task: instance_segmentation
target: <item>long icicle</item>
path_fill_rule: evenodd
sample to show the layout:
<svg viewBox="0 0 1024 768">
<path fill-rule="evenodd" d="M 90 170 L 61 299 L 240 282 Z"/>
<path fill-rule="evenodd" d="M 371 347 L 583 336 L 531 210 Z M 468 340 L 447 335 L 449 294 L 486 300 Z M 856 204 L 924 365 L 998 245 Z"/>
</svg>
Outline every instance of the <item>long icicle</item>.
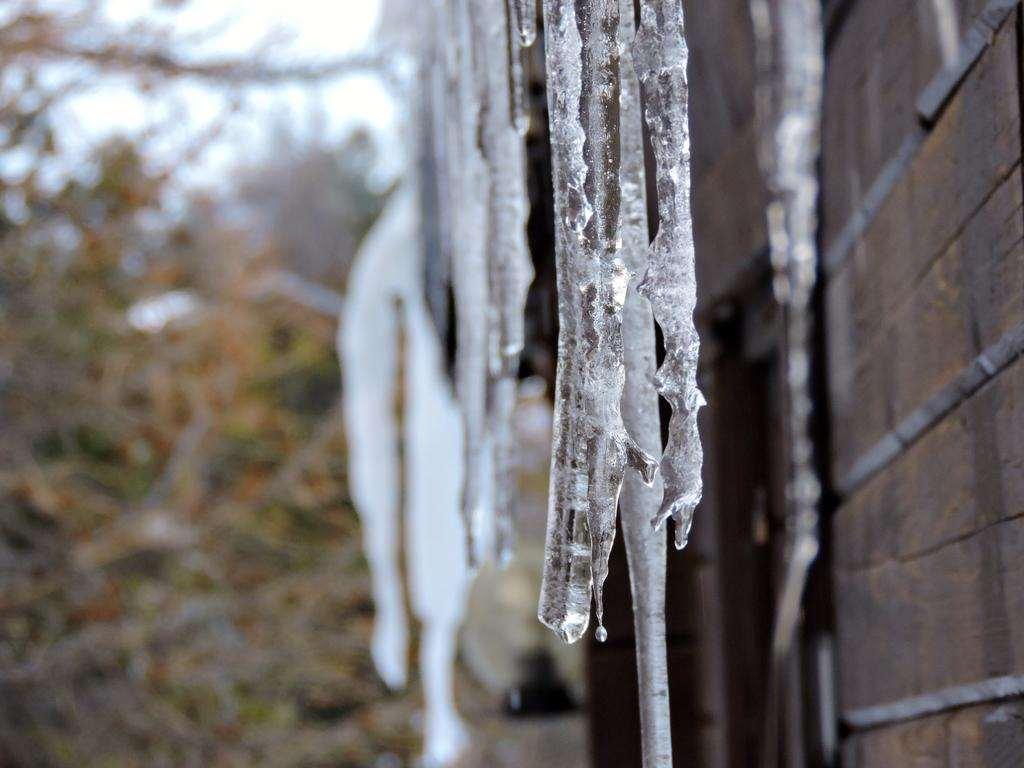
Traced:
<svg viewBox="0 0 1024 768">
<path fill-rule="evenodd" d="M 619 508 L 628 563 L 634 615 L 643 764 L 644 768 L 671 768 L 672 752 L 665 629 L 666 536 L 652 531 L 649 524 L 658 511 L 663 492 L 660 476 L 652 486 L 646 486 L 637 475 L 629 474 L 624 481 Z M 639 87 L 629 49 L 635 30 L 633 0 L 620 0 L 619 36 L 621 92 L 620 101 L 621 256 L 628 271 L 639 276 L 646 265 L 649 236 L 646 202 L 646 184 Z M 626 377 L 621 411 L 626 428 L 644 450 L 656 456 L 661 447 L 658 395 L 653 383 L 656 366 L 655 332 L 652 311 L 647 301 L 638 295 L 631 281 L 623 313 L 624 358 Z"/>
<path fill-rule="evenodd" d="M 465 468 L 461 505 L 467 540 L 467 552 L 471 566 L 477 565 L 480 558 L 481 538 L 488 522 L 490 473 L 490 447 L 488 443 L 486 400 L 488 365 L 488 326 L 487 321 L 488 281 L 485 246 L 486 228 L 486 170 L 478 142 L 481 88 L 477 75 L 480 42 L 474 39 L 471 0 L 456 0 L 449 8 L 454 46 L 450 87 L 454 95 L 455 119 L 452 181 L 454 198 L 451 208 L 455 215 L 452 281 L 456 308 L 456 389 L 463 417 Z"/>
<path fill-rule="evenodd" d="M 581 435 L 588 465 L 588 522 L 590 531 L 594 600 L 598 623 L 597 638 L 604 641 L 602 592 L 615 535 L 617 506 L 627 460 L 641 471 L 647 482 L 652 482 L 657 465 L 627 436 L 620 409 L 625 377 L 623 358 L 622 317 L 629 274 L 619 255 L 620 191 L 618 0 L 575 0 L 575 16 L 581 42 L 581 78 L 579 121 L 583 131 L 584 193 L 593 211 L 581 234 L 577 271 L 582 302 L 578 331 L 585 418 Z"/>
<path fill-rule="evenodd" d="M 495 548 L 500 563 L 508 562 L 513 546 L 516 473 L 515 438 L 513 421 L 516 402 L 518 365 L 524 342 L 524 307 L 533 272 L 525 231 L 528 203 L 525 181 L 525 152 L 522 138 L 515 127 L 508 94 L 510 78 L 510 58 L 508 22 L 502 0 L 474 0 L 477 9 L 474 15 L 475 35 L 481 43 L 486 88 L 481 115 L 481 138 L 489 175 L 487 198 L 488 214 L 487 254 L 489 287 L 490 361 L 490 388 L 489 421 L 494 457 L 493 503 L 495 519 Z"/>
<path fill-rule="evenodd" d="M 768 229 L 776 298 L 785 310 L 788 411 L 787 425 L 790 449 L 786 525 L 786 566 L 777 605 L 773 635 L 762 764 L 769 767 L 776 763 L 778 685 L 783 666 L 790 652 L 799 618 L 799 608 L 809 569 L 818 551 L 818 504 L 821 488 L 813 463 L 813 446 L 810 433 L 811 303 L 817 273 L 816 210 L 818 187 L 816 165 L 820 150 L 821 97 L 823 70 L 823 34 L 819 3 L 814 0 L 781 0 L 777 6 L 777 28 L 773 29 L 771 12 L 766 0 L 752 0 L 750 7 L 757 45 L 758 79 L 758 119 L 762 126 L 761 164 L 772 198 L 767 211 Z M 773 64 L 777 44 L 778 66 Z"/>
<path fill-rule="evenodd" d="M 697 423 L 698 409 L 706 403 L 696 381 L 699 341 L 693 319 L 696 297 L 693 231 L 690 210 L 690 143 L 688 117 L 687 49 L 681 0 L 641 0 L 641 24 L 633 44 L 634 62 L 643 85 L 646 118 L 651 134 L 656 164 L 659 229 L 650 251 L 647 269 L 638 291 L 649 300 L 664 336 L 665 358 L 655 378 L 659 393 L 672 405 L 668 442 L 661 461 L 665 497 L 653 524 L 659 528 L 670 516 L 675 522 L 675 546 L 681 550 L 688 540 L 694 511 L 702 495 L 701 469 L 703 457 Z"/>
<path fill-rule="evenodd" d="M 580 65 L 580 41 L 569 0 L 543 0 L 547 90 L 552 156 L 552 172 L 555 212 L 555 249 L 559 324 L 549 497 L 544 566 L 537 618 L 567 642 L 576 642 L 586 630 L 589 623 L 592 580 L 590 538 L 586 512 L 588 483 L 585 459 L 576 448 L 582 413 L 577 338 L 580 299 L 575 271 L 576 255 L 580 247 L 579 236 L 591 215 L 583 191 L 585 168 L 581 168 L 583 133 L 579 125 Z"/>
</svg>

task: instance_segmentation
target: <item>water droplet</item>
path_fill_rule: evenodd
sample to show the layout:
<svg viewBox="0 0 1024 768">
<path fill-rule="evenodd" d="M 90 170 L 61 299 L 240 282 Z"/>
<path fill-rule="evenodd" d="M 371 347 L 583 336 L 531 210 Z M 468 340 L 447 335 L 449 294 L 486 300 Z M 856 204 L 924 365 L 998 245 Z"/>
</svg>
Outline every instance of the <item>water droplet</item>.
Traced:
<svg viewBox="0 0 1024 768">
<path fill-rule="evenodd" d="M 603 625 L 599 625 L 595 632 L 595 636 L 598 642 L 604 643 L 607 639 L 608 635 L 607 631 Z"/>
</svg>

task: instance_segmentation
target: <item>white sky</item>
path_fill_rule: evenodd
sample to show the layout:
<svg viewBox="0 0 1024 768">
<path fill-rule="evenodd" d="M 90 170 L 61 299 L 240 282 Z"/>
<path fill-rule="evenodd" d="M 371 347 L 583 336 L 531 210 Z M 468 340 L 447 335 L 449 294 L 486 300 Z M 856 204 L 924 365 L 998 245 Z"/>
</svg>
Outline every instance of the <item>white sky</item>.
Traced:
<svg viewBox="0 0 1024 768">
<path fill-rule="evenodd" d="M 174 28 L 184 33 L 217 28 L 217 36 L 197 51 L 206 56 L 244 54 L 274 35 L 273 59 L 283 62 L 328 60 L 356 52 L 368 45 L 378 24 L 380 0 L 193 0 L 177 11 L 161 10 L 153 0 L 106 0 L 106 12 L 113 21 L 128 25 L 140 19 L 173 22 Z M 226 170 L 247 153 L 264 153 L 272 128 L 284 121 L 300 134 L 313 129 L 331 139 L 340 139 L 356 125 L 365 125 L 377 131 L 382 146 L 394 145 L 395 107 L 379 80 L 363 73 L 318 84 L 305 83 L 245 89 L 242 115 L 231 120 L 227 129 L 199 160 L 179 175 L 185 185 L 215 186 Z M 72 162 L 98 142 L 115 134 L 133 135 L 158 126 L 162 144 L 156 145 L 156 162 L 174 157 L 221 114 L 226 104 L 222 94 L 194 82 L 180 83 L 155 95 L 139 95 L 126 79 L 106 78 L 94 88 L 69 102 L 59 120 L 58 140 Z M 318 114 L 321 120 L 312 126 L 311 115 Z"/>
<path fill-rule="evenodd" d="M 216 51 L 222 52 L 244 53 L 276 26 L 295 34 L 295 42 L 309 55 L 333 56 L 358 49 L 364 45 L 376 27 L 379 8 L 378 0 L 193 0 L 177 11 L 160 10 L 151 0 L 106 0 L 107 15 L 114 21 L 127 23 L 146 17 L 175 19 L 178 27 L 184 31 L 202 30 L 223 23 L 230 23 L 217 38 Z"/>
</svg>

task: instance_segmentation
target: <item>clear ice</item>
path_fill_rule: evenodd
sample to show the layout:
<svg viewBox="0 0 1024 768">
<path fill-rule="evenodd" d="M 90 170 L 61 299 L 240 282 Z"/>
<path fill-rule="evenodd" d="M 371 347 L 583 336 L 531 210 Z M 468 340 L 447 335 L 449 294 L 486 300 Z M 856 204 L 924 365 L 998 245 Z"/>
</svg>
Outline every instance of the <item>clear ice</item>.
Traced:
<svg viewBox="0 0 1024 768">
<path fill-rule="evenodd" d="M 590 215 L 583 192 L 582 129 L 579 124 L 580 86 L 580 40 L 571 6 L 564 0 L 543 0 L 547 85 L 555 210 L 555 248 L 559 327 L 555 386 L 550 483 L 544 566 L 538 611 L 539 620 L 567 642 L 575 642 L 588 629 L 592 583 L 590 534 L 587 519 L 588 474 L 585 458 L 578 448 L 583 412 L 577 344 L 581 299 L 576 272 L 581 233 Z"/>
<path fill-rule="evenodd" d="M 665 628 L 666 536 L 652 530 L 649 523 L 658 511 L 664 493 L 660 476 L 649 487 L 635 474 L 629 473 L 624 480 L 620 500 L 620 516 L 630 576 L 636 646 L 643 765 L 647 768 L 671 768 L 672 753 Z M 646 184 L 639 87 L 629 49 L 635 30 L 633 0 L 620 0 L 619 46 L 620 50 L 620 116 L 621 258 L 631 274 L 640 275 L 646 265 L 649 239 L 646 202 Z M 622 418 L 629 432 L 644 450 L 655 456 L 661 451 L 661 440 L 658 395 L 654 385 L 656 358 L 654 321 L 649 303 L 638 295 L 631 280 L 623 311 L 625 384 L 622 402 Z"/>
<path fill-rule="evenodd" d="M 486 92 L 480 65 L 483 43 L 474 32 L 475 0 L 456 0 L 447 7 L 451 45 L 449 60 L 449 86 L 453 152 L 449 153 L 450 200 L 447 207 L 453 214 L 452 280 L 456 314 L 456 351 L 455 372 L 456 390 L 462 413 L 464 432 L 465 473 L 461 501 L 470 565 L 477 565 L 484 557 L 483 549 L 491 513 L 490 484 L 491 463 L 487 413 L 487 389 L 489 365 L 488 276 L 486 238 L 488 233 L 487 208 L 488 192 L 487 171 L 479 140 L 482 95 Z"/>
<path fill-rule="evenodd" d="M 675 522 L 675 546 L 681 549 L 688 540 L 694 511 L 702 495 L 701 469 L 703 457 L 697 422 L 698 409 L 706 403 L 696 381 L 699 341 L 693 319 L 696 302 L 696 287 L 693 234 L 690 207 L 690 142 L 688 120 L 687 46 L 685 41 L 683 12 L 680 0 L 641 0 L 641 23 L 633 44 L 633 60 L 643 87 L 645 120 L 649 128 L 656 164 L 657 205 L 659 220 L 658 232 L 649 252 L 647 270 L 637 290 L 650 301 L 665 340 L 665 359 L 655 378 L 658 391 L 672 405 L 668 442 L 661 461 L 665 497 L 653 524 L 659 528 L 670 516 Z"/>
<path fill-rule="evenodd" d="M 598 622 L 598 638 L 604 637 L 602 589 L 614 540 L 618 498 L 627 464 L 637 469 L 647 483 L 652 482 L 657 464 L 626 434 L 620 406 L 624 384 L 622 316 L 630 274 L 619 256 L 619 91 L 618 4 L 607 0 L 579 0 L 574 4 L 547 1 L 544 7 L 556 217 L 556 253 L 560 324 L 548 528 L 539 616 L 543 622 L 570 642 L 578 638 L 589 624 L 589 591 L 593 592 Z"/>
<path fill-rule="evenodd" d="M 629 273 L 620 256 L 620 149 L 619 130 L 620 100 L 618 32 L 619 9 L 617 0 L 575 0 L 575 18 L 581 42 L 581 78 L 579 121 L 585 138 L 582 146 L 584 175 L 583 191 L 592 213 L 580 234 L 577 274 L 582 301 L 578 332 L 584 411 L 581 439 L 588 466 L 588 522 L 590 533 L 594 600 L 599 629 L 603 629 L 603 586 L 608 570 L 608 561 L 614 540 L 618 499 L 627 463 L 637 468 L 650 483 L 657 465 L 626 434 L 620 407 L 625 380 L 622 323 Z"/>
<path fill-rule="evenodd" d="M 507 562 L 511 557 L 514 540 L 514 508 L 516 503 L 517 465 L 514 424 L 519 362 L 524 342 L 524 312 L 528 288 L 534 276 L 525 231 L 528 209 L 525 172 L 525 150 L 522 137 L 515 126 L 508 97 L 511 68 L 508 21 L 501 0 L 474 0 L 474 37 L 479 43 L 482 91 L 479 135 L 488 172 L 486 253 L 488 274 L 489 382 L 488 423 L 493 453 L 493 499 L 495 548 L 499 562 Z"/>
</svg>

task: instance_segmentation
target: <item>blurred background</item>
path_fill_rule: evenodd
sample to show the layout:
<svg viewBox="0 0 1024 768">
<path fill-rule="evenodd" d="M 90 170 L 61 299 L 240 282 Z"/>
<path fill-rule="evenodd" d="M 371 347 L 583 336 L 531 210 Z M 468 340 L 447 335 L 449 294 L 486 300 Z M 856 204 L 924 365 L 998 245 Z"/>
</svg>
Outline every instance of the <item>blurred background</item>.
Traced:
<svg viewBox="0 0 1024 768">
<path fill-rule="evenodd" d="M 11 0 L 0 7 L 0 766 L 398 766 L 411 764 L 421 748 L 422 700 L 415 671 L 407 692 L 390 693 L 378 679 L 368 654 L 373 610 L 359 526 L 347 492 L 335 333 L 348 264 L 405 166 L 392 98 L 372 42 L 380 21 L 376 2 L 267 1 Z M 561 743 L 562 754 L 544 764 L 572 765 L 583 759 L 583 733 L 577 716 L 555 722 L 510 720 L 508 696 L 530 646 L 551 642 L 533 617 L 539 568 L 514 566 L 505 580 L 483 572 L 473 595 L 457 677 L 459 705 L 475 735 L 466 764 L 523 765 L 523 749 L 543 760 L 544 743 Z M 542 388 L 525 386 L 523 411 L 525 494 L 525 549 L 542 547 L 550 416 Z M 569 709 L 580 692 L 579 652 L 559 652 L 558 672 L 544 656 L 541 670 L 576 688 L 556 708 Z"/>
</svg>

